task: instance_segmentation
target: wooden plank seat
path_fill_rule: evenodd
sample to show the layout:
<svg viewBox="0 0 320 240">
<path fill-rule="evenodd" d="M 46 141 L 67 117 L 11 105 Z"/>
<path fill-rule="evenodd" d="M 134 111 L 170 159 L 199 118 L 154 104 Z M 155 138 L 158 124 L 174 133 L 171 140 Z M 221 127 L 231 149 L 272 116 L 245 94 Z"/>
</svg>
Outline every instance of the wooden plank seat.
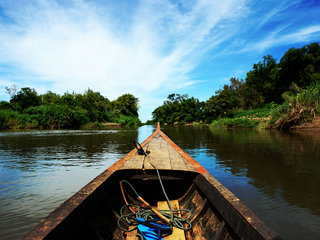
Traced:
<svg viewBox="0 0 320 240">
<path fill-rule="evenodd" d="M 130 232 L 127 232 L 126 236 L 126 240 L 135 240 L 139 238 L 135 235 L 137 235 L 137 229 L 134 230 Z M 134 227 L 134 226 L 130 226 L 129 229 L 135 228 Z"/>
<path fill-rule="evenodd" d="M 165 240 L 183 240 L 187 239 L 185 237 L 184 230 L 174 227 L 173 228 L 173 233 L 168 236 L 164 237 Z M 161 201 L 157 202 L 157 209 L 160 210 L 169 210 L 169 207 L 167 202 L 165 201 Z M 136 235 L 137 234 L 137 230 L 133 230 L 135 231 L 128 232 L 126 236 L 126 240 L 134 240 L 138 239 Z M 178 210 L 180 209 L 178 200 L 177 200 L 170 201 L 173 210 Z M 132 228 L 131 226 L 130 228 Z"/>
<path fill-rule="evenodd" d="M 187 239 L 185 237 L 184 230 L 174 227 L 173 226 L 173 230 L 172 234 L 164 238 L 166 240 L 183 240 Z M 165 201 L 159 201 L 158 203 L 157 201 L 157 206 L 158 210 L 169 210 L 169 207 L 167 202 Z M 170 203 L 172 207 L 173 210 L 178 210 L 180 209 L 178 200 L 171 200 Z"/>
</svg>

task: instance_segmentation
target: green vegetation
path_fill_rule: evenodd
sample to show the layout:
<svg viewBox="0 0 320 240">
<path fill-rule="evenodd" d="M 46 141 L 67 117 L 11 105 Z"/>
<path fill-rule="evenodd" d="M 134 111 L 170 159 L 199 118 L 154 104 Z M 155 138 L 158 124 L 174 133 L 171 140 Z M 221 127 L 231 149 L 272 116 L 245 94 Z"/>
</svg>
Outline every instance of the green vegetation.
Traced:
<svg viewBox="0 0 320 240">
<path fill-rule="evenodd" d="M 229 115 L 233 115 L 234 118 L 244 117 L 251 118 L 265 118 L 270 117 L 271 113 L 278 108 L 278 104 L 276 104 L 272 102 L 272 103 L 267 104 L 261 108 L 258 108 L 250 110 L 246 110 L 238 109 L 230 113 L 232 114 Z"/>
<path fill-rule="evenodd" d="M 252 119 L 244 118 L 220 118 L 222 119 L 215 120 L 211 123 L 210 127 L 215 128 L 254 128 L 258 126 L 260 122 L 260 121 Z"/>
<path fill-rule="evenodd" d="M 158 107 L 152 113 L 154 122 L 160 122 L 164 123 L 173 124 L 177 122 L 182 123 L 189 123 L 195 121 L 202 121 L 204 118 L 204 109 L 205 103 L 198 100 L 192 97 L 190 98 L 186 95 L 174 94 L 170 94 L 167 99 L 162 106 Z"/>
<path fill-rule="evenodd" d="M 124 94 L 114 101 L 110 101 L 99 93 L 88 89 L 84 94 L 68 93 L 61 95 L 54 93 L 50 91 L 42 95 L 38 95 L 35 90 L 27 87 L 22 89 L 16 93 L 16 86 L 9 88 L 5 88 L 11 97 L 10 103 L 5 101 L 0 102 L 0 129 L 7 129 L 52 128 L 77 128 L 85 126 L 88 127 L 101 127 L 101 123 L 106 122 L 112 122 L 119 123 L 126 126 L 137 126 L 141 123 L 138 117 L 138 99 L 130 94 Z"/>
<path fill-rule="evenodd" d="M 285 92 L 283 95 L 285 102 L 279 106 L 276 110 L 272 112 L 271 117 L 271 121 L 272 125 L 276 128 L 289 128 L 292 126 L 311 121 L 320 113 L 320 103 L 319 105 L 320 97 L 320 82 L 312 84 L 304 90 L 300 88 L 295 84 L 292 84 L 292 91 Z"/>
<path fill-rule="evenodd" d="M 254 64 L 252 69 L 246 75 L 245 80 L 234 78 L 230 78 L 230 85 L 226 84 L 205 102 L 201 102 L 197 99 L 189 98 L 185 95 L 173 94 L 169 95 L 167 101 L 161 106 L 154 110 L 153 115 L 153 122 L 161 122 L 171 124 L 178 122 L 195 122 L 204 121 L 211 124 L 214 127 L 243 127 L 288 128 L 307 121 L 311 121 L 319 113 L 320 55 L 320 44 L 316 42 L 298 49 L 294 48 L 289 49 L 283 56 L 278 63 L 272 56 L 268 55 L 263 57 L 262 61 Z"/>
</svg>

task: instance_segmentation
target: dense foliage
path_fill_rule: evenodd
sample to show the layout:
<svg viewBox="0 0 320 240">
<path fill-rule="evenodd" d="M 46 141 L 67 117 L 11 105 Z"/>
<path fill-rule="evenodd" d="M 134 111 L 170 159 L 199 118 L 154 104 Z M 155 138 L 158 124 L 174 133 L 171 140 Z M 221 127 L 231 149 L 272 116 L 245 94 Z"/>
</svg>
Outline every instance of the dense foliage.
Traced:
<svg viewBox="0 0 320 240">
<path fill-rule="evenodd" d="M 262 61 L 254 64 L 252 70 L 248 72 L 245 80 L 240 80 L 233 78 L 230 79 L 230 85 L 226 85 L 206 102 L 206 116 L 210 118 L 215 118 L 224 116 L 235 109 L 254 109 L 258 107 L 262 107 L 266 104 L 273 102 L 279 104 L 283 102 L 282 94 L 289 90 L 293 82 L 301 88 L 305 88 L 313 83 L 320 82 L 320 48 L 319 43 L 313 43 L 298 49 L 292 48 L 287 51 L 281 59 L 279 63 L 270 55 L 264 56 Z"/>
<path fill-rule="evenodd" d="M 284 93 L 283 96 L 285 102 L 279 106 L 276 110 L 272 112 L 271 117 L 271 121 L 275 128 L 289 128 L 292 126 L 302 123 L 310 121 L 320 112 L 320 82 L 316 82 L 318 83 L 313 83 L 305 89 L 299 88 L 296 84 L 292 84 L 291 88 L 292 90 Z"/>
<path fill-rule="evenodd" d="M 6 88 L 11 97 L 10 103 L 5 101 L 0 102 L 0 128 L 6 129 L 9 128 L 69 128 L 81 127 L 91 122 L 97 125 L 106 122 L 114 122 L 129 126 L 135 126 L 141 123 L 138 118 L 138 99 L 130 94 L 124 94 L 117 99 L 112 101 L 100 94 L 89 89 L 83 94 L 72 93 L 66 93 L 62 95 L 57 94 L 50 91 L 44 94 L 40 95 L 33 89 L 27 87 L 22 89 L 16 93 L 14 86 L 10 88 Z"/>
<path fill-rule="evenodd" d="M 159 122 L 172 124 L 176 122 L 185 123 L 196 121 L 202 121 L 204 117 L 204 107 L 205 103 L 200 101 L 197 99 L 192 97 L 190 98 L 186 95 L 174 94 L 170 94 L 167 99 L 162 106 L 157 108 L 152 112 L 153 118 L 155 122 Z"/>
<path fill-rule="evenodd" d="M 208 122 L 223 118 L 239 118 L 239 113 L 243 117 L 248 113 L 251 119 L 249 112 L 254 112 L 258 109 L 262 109 L 264 117 L 273 117 L 271 122 L 276 127 L 287 127 L 307 120 L 306 115 L 311 114 L 313 117 L 318 111 L 318 107 L 314 105 L 319 103 L 319 95 L 317 91 L 320 81 L 320 47 L 319 43 L 313 43 L 298 49 L 294 48 L 289 49 L 283 56 L 278 63 L 272 56 L 268 55 L 263 57 L 261 62 L 254 64 L 252 69 L 246 74 L 246 78 L 243 81 L 236 78 L 230 78 L 230 84 L 226 84 L 205 102 L 205 103 L 193 98 L 188 98 L 184 95 L 178 95 L 174 94 L 170 95 L 163 105 L 154 110 L 153 115 L 153 122 L 157 121 L 171 124 L 175 122 L 190 122 L 202 120 Z M 305 114 L 296 116 L 299 120 L 292 120 L 294 113 L 301 111 Z M 292 91 L 292 86 L 296 86 L 299 91 Z M 230 121 L 224 125 L 232 125 Z M 290 124 L 284 123 L 290 120 Z M 197 102 L 197 104 L 190 104 L 193 102 Z M 219 125 L 216 121 L 214 125 Z M 283 119 L 277 122 L 279 118 Z"/>
</svg>

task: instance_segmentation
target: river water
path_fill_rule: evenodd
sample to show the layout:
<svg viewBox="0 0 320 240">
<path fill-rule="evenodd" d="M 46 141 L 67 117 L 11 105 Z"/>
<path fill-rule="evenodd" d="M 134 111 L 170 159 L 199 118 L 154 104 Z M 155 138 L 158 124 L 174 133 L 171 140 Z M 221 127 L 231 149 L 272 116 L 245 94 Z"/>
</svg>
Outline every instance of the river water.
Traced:
<svg viewBox="0 0 320 240">
<path fill-rule="evenodd" d="M 199 162 L 215 177 L 238 197 L 262 219 L 279 233 L 283 239 L 320 239 L 320 131 L 305 131 L 293 132 L 242 130 L 210 130 L 207 126 L 184 127 L 168 127 L 161 128 L 173 141 Z M 0 239 L 7 240 L 16 239 L 22 236 L 43 218 L 79 189 L 127 153 L 133 148 L 132 140 L 136 139 L 141 142 L 149 136 L 156 129 L 152 126 L 144 126 L 137 129 L 83 130 L 55 130 L 4 132 L 0 132 Z"/>
</svg>

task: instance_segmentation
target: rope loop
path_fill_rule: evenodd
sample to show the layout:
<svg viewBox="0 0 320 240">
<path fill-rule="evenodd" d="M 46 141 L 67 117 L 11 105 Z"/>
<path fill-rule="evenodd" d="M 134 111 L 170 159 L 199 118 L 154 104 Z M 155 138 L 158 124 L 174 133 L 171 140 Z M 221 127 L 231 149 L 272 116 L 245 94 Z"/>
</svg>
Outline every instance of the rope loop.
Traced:
<svg viewBox="0 0 320 240">
<path fill-rule="evenodd" d="M 117 225 L 119 229 L 125 232 L 129 232 L 133 231 L 137 228 L 138 222 L 135 218 L 141 218 L 147 221 L 158 218 L 157 216 L 151 209 L 147 208 L 134 204 L 130 204 L 126 203 L 120 210 L 120 216 L 117 222 Z M 172 227 L 175 227 L 184 230 L 189 230 L 192 226 L 189 220 L 191 217 L 191 212 L 189 209 L 185 209 L 173 210 L 169 199 L 164 188 L 159 171 L 155 165 L 149 162 L 156 170 L 161 187 L 169 207 L 169 210 L 157 210 L 162 214 L 169 219 L 170 219 L 170 223 L 165 225 Z M 121 180 L 119 184 L 125 183 L 129 186 L 137 197 L 141 197 L 131 184 L 131 183 L 126 180 Z M 127 226 L 125 227 L 121 226 L 121 220 Z M 177 215 L 182 215 L 182 213 L 185 213 L 186 217 L 181 217 Z M 129 230 L 128 226 L 136 226 Z M 124 212 L 126 208 L 129 213 L 125 214 Z M 134 212 L 130 212 L 133 208 L 137 210 Z"/>
</svg>

